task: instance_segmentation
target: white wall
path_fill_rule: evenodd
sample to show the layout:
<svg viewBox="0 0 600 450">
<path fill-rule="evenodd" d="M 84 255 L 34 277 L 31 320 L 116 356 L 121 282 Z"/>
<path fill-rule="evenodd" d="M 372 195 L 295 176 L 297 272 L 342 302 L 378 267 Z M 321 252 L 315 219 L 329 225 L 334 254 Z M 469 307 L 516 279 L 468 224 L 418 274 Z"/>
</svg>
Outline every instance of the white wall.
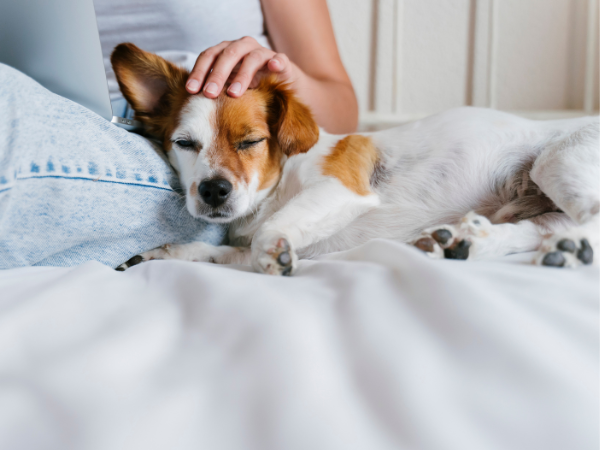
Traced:
<svg viewBox="0 0 600 450">
<path fill-rule="evenodd" d="M 598 110 L 598 19 L 588 14 L 589 5 L 597 9 L 598 0 L 328 0 L 333 23 L 341 54 L 356 89 L 363 122 L 386 120 L 400 121 L 461 105 L 489 106 L 522 112 L 543 111 L 543 115 L 565 115 L 586 109 Z M 586 71 L 591 73 L 587 77 L 588 102 L 586 103 Z M 594 47 L 588 51 L 589 42 L 594 42 Z M 588 30 L 591 25 L 592 34 L 588 40 Z"/>
</svg>

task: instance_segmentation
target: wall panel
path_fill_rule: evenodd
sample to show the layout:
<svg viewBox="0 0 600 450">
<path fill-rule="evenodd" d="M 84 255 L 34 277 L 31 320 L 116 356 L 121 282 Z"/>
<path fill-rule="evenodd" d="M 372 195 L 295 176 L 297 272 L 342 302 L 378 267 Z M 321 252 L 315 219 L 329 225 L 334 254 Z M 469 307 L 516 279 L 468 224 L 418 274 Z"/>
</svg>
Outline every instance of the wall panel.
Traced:
<svg viewBox="0 0 600 450">
<path fill-rule="evenodd" d="M 434 112 L 453 107 L 464 105 L 467 97 L 467 85 L 469 45 L 469 0 L 422 0 L 416 1 L 404 0 L 404 21 L 398 25 L 403 37 L 401 53 L 402 65 L 401 81 L 398 88 L 401 92 L 399 104 L 395 112 Z"/>
<path fill-rule="evenodd" d="M 572 0 L 500 0 L 498 11 L 497 81 L 498 109 L 568 109 L 570 101 L 569 96 L 569 69 L 572 63 L 570 43 L 572 19 Z"/>
<path fill-rule="evenodd" d="M 501 109 L 552 117 L 582 113 L 586 106 L 598 111 L 598 0 L 328 0 L 340 51 L 357 93 L 363 121 L 403 121 L 460 105 L 492 106 Z M 590 17 L 590 6 L 597 12 Z M 587 49 L 591 41 L 593 48 Z"/>
<path fill-rule="evenodd" d="M 374 19 L 373 15 L 375 3 L 371 0 L 327 0 L 338 45 L 342 59 L 353 83 L 358 99 L 360 110 L 367 110 L 371 108 L 372 86 L 371 77 L 375 74 L 372 68 L 374 61 L 374 53 L 376 49 L 372 37 L 374 26 Z"/>
</svg>

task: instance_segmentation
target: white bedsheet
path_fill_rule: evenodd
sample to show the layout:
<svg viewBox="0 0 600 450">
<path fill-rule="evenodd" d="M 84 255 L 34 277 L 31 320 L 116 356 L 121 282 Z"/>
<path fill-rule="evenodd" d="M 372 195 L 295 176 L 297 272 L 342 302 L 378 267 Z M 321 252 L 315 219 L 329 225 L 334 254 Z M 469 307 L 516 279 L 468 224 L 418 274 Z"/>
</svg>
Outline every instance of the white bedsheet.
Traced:
<svg viewBox="0 0 600 450">
<path fill-rule="evenodd" d="M 575 271 L 533 267 L 514 262 L 432 261 L 413 248 L 385 241 L 373 241 L 360 248 L 314 261 L 302 261 L 297 276 L 290 278 L 269 277 L 230 267 L 175 261 L 152 261 L 120 273 L 93 261 L 75 268 L 26 268 L 0 272 L 0 450 L 11 449 L 244 449 L 346 449 L 484 449 L 598 449 L 599 412 L 599 272 L 595 266 Z"/>
</svg>

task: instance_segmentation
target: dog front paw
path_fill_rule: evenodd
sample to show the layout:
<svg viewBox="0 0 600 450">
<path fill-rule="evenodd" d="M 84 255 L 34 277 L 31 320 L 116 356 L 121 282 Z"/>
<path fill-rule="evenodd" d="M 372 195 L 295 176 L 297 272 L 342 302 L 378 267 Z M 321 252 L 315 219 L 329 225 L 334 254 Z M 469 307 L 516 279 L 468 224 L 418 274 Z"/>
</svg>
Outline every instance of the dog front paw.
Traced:
<svg viewBox="0 0 600 450">
<path fill-rule="evenodd" d="M 124 271 L 131 267 L 150 260 L 159 259 L 166 259 L 166 257 L 170 256 L 169 252 L 170 246 L 169 244 L 163 246 L 156 249 L 145 252 L 134 256 L 124 263 L 119 266 L 114 270 L 119 271 Z"/>
<path fill-rule="evenodd" d="M 297 257 L 288 239 L 284 237 L 278 237 L 271 239 L 262 239 L 255 245 L 253 245 L 252 254 L 252 264 L 254 269 L 258 272 L 272 275 L 291 276 L 297 265 Z"/>
<path fill-rule="evenodd" d="M 583 265 L 591 265 L 594 260 L 594 251 L 587 238 L 578 238 L 556 235 L 545 239 L 534 259 L 534 264 L 552 267 L 559 267 L 574 268 Z"/>
</svg>

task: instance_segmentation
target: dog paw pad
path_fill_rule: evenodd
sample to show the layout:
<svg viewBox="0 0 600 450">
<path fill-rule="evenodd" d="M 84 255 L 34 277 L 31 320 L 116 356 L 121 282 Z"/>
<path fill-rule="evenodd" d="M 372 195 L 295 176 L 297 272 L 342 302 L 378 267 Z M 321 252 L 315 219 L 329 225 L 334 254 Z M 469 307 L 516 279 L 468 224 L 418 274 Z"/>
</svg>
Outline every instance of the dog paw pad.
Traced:
<svg viewBox="0 0 600 450">
<path fill-rule="evenodd" d="M 556 246 L 558 250 L 567 252 L 571 253 L 574 253 L 576 249 L 576 245 L 574 241 L 569 239 L 563 239 L 558 242 Z"/>
<path fill-rule="evenodd" d="M 282 252 L 277 259 L 277 261 L 280 265 L 285 266 L 289 265 L 290 264 L 292 259 L 289 253 L 290 252 L 284 251 L 286 252 Z"/>
<path fill-rule="evenodd" d="M 555 251 L 553 252 L 547 253 L 544 257 L 542 261 L 542 265 L 552 267 L 564 267 L 566 260 L 562 252 L 563 251 Z"/>
<path fill-rule="evenodd" d="M 593 263 L 594 259 L 594 251 L 587 238 L 578 238 L 551 236 L 544 241 L 541 246 L 537 255 L 534 260 L 534 264 L 551 267 L 558 267 L 573 268 L 582 265 L 589 265 Z"/>
<path fill-rule="evenodd" d="M 586 238 L 580 240 L 581 248 L 577 252 L 577 258 L 585 265 L 592 264 L 593 260 L 593 250 Z"/>
<path fill-rule="evenodd" d="M 414 246 L 423 251 L 429 253 L 434 252 L 436 243 L 435 240 L 429 237 L 424 237 L 417 240 L 417 241 L 413 243 Z"/>
<path fill-rule="evenodd" d="M 438 227 L 423 231 L 421 235 L 417 240 L 412 242 L 412 245 L 424 252 L 429 256 L 436 259 L 440 259 L 444 258 L 444 249 L 455 245 L 457 239 L 456 236 L 456 232 L 450 225 L 444 225 L 438 228 Z"/>
<path fill-rule="evenodd" d="M 445 245 L 453 236 L 451 232 L 449 230 L 445 229 L 439 229 L 435 231 L 434 231 L 431 235 L 434 240 L 440 244 Z"/>
<path fill-rule="evenodd" d="M 464 260 L 468 259 L 469 253 L 469 247 L 471 246 L 471 242 L 465 239 L 463 239 L 456 243 L 450 247 L 444 249 L 444 257 L 447 259 L 451 259 Z"/>
</svg>

